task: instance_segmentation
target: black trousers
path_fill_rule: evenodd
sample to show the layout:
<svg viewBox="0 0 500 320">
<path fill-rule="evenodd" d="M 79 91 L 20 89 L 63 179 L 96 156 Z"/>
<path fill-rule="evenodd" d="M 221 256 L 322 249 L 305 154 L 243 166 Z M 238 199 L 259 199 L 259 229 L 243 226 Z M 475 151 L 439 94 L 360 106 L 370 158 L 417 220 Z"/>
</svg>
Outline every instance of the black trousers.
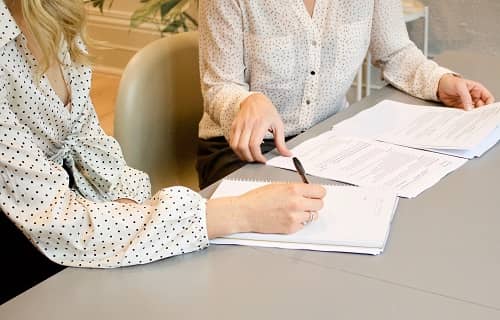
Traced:
<svg viewBox="0 0 500 320">
<path fill-rule="evenodd" d="M 245 165 L 246 163 L 238 158 L 238 157 L 230 147 L 225 137 L 216 137 L 208 139 L 198 139 L 198 154 L 196 167 L 198 174 L 200 190 L 221 179 L 229 174 Z M 275 148 L 274 140 L 270 139 L 265 139 L 261 145 L 261 150 L 263 154 L 269 152 Z M 288 141 L 296 136 L 291 136 L 284 139 Z"/>
<path fill-rule="evenodd" d="M 0 211 L 0 260 L 1 258 L 0 305 L 26 290 L 64 269 L 64 267 L 53 263 L 34 247 L 34 246 L 14 224 L 9 219 L 4 213 Z"/>
</svg>

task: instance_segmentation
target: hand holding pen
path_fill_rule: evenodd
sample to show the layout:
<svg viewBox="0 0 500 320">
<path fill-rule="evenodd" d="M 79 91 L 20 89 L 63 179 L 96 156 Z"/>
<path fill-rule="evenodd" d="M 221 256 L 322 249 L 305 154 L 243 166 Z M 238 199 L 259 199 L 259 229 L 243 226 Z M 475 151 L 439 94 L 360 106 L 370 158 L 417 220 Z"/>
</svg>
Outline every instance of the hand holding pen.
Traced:
<svg viewBox="0 0 500 320">
<path fill-rule="evenodd" d="M 293 158 L 293 162 L 298 174 L 299 174 L 304 184 L 309 184 L 304 168 L 298 158 L 294 157 Z M 318 215 L 318 212 L 314 211 L 310 211 L 309 214 L 309 219 L 301 224 L 306 225 L 312 222 L 317 219 Z"/>
</svg>

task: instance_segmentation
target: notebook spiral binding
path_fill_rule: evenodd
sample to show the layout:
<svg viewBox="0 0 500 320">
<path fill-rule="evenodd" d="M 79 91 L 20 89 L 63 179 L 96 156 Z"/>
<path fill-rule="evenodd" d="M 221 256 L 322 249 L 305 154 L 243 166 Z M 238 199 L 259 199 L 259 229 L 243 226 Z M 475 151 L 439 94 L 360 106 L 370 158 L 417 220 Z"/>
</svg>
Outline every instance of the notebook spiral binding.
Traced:
<svg viewBox="0 0 500 320">
<path fill-rule="evenodd" d="M 277 181 L 269 180 L 263 180 L 248 178 L 223 178 L 221 181 L 247 182 L 261 183 L 268 184 L 283 184 L 302 183 L 299 181 L 285 181 L 281 180 Z M 330 182 L 326 182 L 316 183 L 313 184 L 318 184 L 323 186 L 334 187 L 357 187 L 355 186 L 350 184 L 334 181 Z"/>
</svg>

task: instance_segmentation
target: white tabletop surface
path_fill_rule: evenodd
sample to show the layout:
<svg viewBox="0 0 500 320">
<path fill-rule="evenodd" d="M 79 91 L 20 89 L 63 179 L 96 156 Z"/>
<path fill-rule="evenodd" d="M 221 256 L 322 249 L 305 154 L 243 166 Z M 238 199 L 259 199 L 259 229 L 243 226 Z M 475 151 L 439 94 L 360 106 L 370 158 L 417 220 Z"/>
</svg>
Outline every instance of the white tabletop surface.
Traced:
<svg viewBox="0 0 500 320">
<path fill-rule="evenodd" d="M 204 251 L 168 259 L 148 265 L 111 270 L 66 269 L 0 307 L 0 319 L 87 319 L 384 319 L 500 319 L 500 147 L 496 146 L 480 159 L 472 160 L 415 199 L 401 199 L 385 252 L 379 256 L 228 246 L 212 246 Z M 500 99 L 500 59 L 463 53 L 445 53 L 437 59 L 444 65 L 470 78 L 479 79 Z M 417 104 L 425 103 L 389 87 L 375 93 L 295 139 L 291 146 L 329 129 L 332 125 L 386 98 Z M 232 174 L 237 177 L 258 178 L 297 181 L 296 173 L 259 165 L 249 165 Z M 209 188 L 203 192 L 207 197 L 214 188 Z M 323 179 L 313 178 L 318 183 Z"/>
</svg>

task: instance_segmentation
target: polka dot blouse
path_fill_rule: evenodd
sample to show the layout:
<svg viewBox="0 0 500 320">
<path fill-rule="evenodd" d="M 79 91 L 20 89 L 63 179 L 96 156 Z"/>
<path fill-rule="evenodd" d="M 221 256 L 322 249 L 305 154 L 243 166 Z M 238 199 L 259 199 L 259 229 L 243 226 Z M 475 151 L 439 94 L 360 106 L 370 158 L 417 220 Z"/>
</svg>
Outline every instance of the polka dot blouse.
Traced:
<svg viewBox="0 0 500 320">
<path fill-rule="evenodd" d="M 222 136 L 229 138 L 230 129 L 241 102 L 253 92 L 260 92 L 269 97 L 279 112 L 285 125 L 285 135 L 290 136 L 304 131 L 347 106 L 345 97 L 369 49 L 375 65 L 383 67 L 384 78 L 396 87 L 412 95 L 425 99 L 436 100 L 438 83 L 441 76 L 449 71 L 428 60 L 409 39 L 402 13 L 401 0 L 316 0 L 312 18 L 308 13 L 302 0 L 200 0 L 200 64 L 205 113 L 200 123 L 200 138 Z"/>
<path fill-rule="evenodd" d="M 147 175 L 126 165 L 118 143 L 111 137 L 107 136 L 99 126 L 95 112 L 89 97 L 91 73 L 88 67 L 73 64 L 64 45 L 60 54 L 63 72 L 71 92 L 71 108 L 65 107 L 50 85 L 47 77 L 42 77 L 37 85 L 34 75 L 36 61 L 27 48 L 26 40 L 2 1 L 0 5 L 0 149 L 0 208 L 32 242 L 39 250 L 56 263 L 68 266 L 104 268 L 147 263 L 156 260 L 201 249 L 208 245 L 205 216 L 205 201 L 200 195 L 186 188 L 176 187 L 164 189 L 150 198 L 150 184 Z M 122 198 L 134 199 L 138 204 L 122 204 L 113 201 Z"/>
</svg>

